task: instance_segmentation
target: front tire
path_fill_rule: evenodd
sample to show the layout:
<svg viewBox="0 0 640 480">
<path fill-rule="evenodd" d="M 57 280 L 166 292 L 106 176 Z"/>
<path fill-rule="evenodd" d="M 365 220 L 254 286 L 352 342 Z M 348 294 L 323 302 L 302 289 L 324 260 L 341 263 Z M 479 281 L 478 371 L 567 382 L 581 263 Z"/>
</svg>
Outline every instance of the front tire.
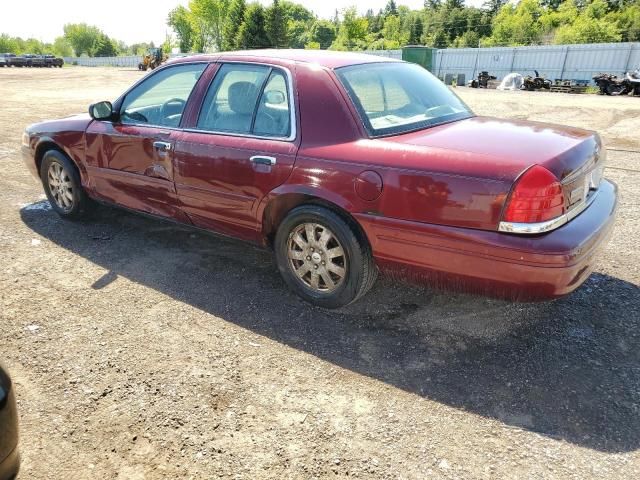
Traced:
<svg viewBox="0 0 640 480">
<path fill-rule="evenodd" d="M 74 164 L 62 153 L 56 150 L 49 150 L 44 154 L 40 170 L 40 175 L 46 195 L 52 207 L 62 218 L 71 219 L 79 219 L 87 215 L 93 205 L 93 203 L 82 187 L 79 174 Z"/>
<path fill-rule="evenodd" d="M 275 240 L 275 251 L 278 268 L 286 283 L 295 293 L 308 302 L 324 308 L 338 308 L 349 304 L 359 299 L 371 288 L 377 276 L 377 271 L 368 242 L 357 233 L 356 228 L 329 209 L 315 205 L 303 205 L 292 210 L 282 222 L 278 229 Z"/>
</svg>

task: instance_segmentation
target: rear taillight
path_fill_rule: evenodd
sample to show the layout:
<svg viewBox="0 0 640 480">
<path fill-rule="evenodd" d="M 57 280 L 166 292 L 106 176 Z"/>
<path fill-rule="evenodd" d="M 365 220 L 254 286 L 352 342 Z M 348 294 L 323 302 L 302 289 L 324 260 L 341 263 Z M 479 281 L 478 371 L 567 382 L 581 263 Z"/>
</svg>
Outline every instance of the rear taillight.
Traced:
<svg viewBox="0 0 640 480">
<path fill-rule="evenodd" d="M 517 181 L 509 197 L 503 217 L 503 222 L 520 223 L 533 223 L 544 222 L 559 217 L 565 213 L 565 205 L 562 187 L 557 178 L 547 169 L 539 165 L 535 165 L 526 171 Z"/>
</svg>

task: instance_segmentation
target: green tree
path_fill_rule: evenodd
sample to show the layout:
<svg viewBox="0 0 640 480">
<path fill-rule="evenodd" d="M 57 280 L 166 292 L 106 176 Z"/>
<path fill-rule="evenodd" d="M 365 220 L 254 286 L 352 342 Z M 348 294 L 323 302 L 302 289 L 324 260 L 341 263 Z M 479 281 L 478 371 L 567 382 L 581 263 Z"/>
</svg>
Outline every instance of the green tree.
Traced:
<svg viewBox="0 0 640 480">
<path fill-rule="evenodd" d="M 63 26 L 64 37 L 72 47 L 76 56 L 80 56 L 84 54 L 92 55 L 95 50 L 96 44 L 97 42 L 102 41 L 101 35 L 104 35 L 97 27 L 88 25 L 85 23 L 80 23 L 76 24 L 67 24 Z"/>
<path fill-rule="evenodd" d="M 247 6 L 243 23 L 238 31 L 237 44 L 240 48 L 248 49 L 253 48 L 265 48 L 270 46 L 270 42 L 267 36 L 265 25 L 265 15 L 263 7 L 259 3 L 254 3 Z"/>
<path fill-rule="evenodd" d="M 499 12 L 496 16 L 493 23 L 493 30 L 490 38 L 485 41 L 485 45 L 490 46 L 517 45 L 522 45 L 539 44 L 543 31 L 542 26 L 539 20 L 543 12 L 537 0 L 521 0 L 517 6 L 510 4 L 506 4 Z"/>
<path fill-rule="evenodd" d="M 180 51 L 185 53 L 191 51 L 193 44 L 193 28 L 189 10 L 188 10 L 183 6 L 179 6 L 169 12 L 167 24 L 173 28 L 178 38 Z"/>
<path fill-rule="evenodd" d="M 311 40 L 318 43 L 321 49 L 326 49 L 330 47 L 336 37 L 336 30 L 335 26 L 332 21 L 326 20 L 318 20 L 312 25 L 311 30 Z"/>
<path fill-rule="evenodd" d="M 384 15 L 386 16 L 393 15 L 397 16 L 398 15 L 398 11 L 397 6 L 394 0 L 389 0 L 385 7 L 384 11 Z"/>
<path fill-rule="evenodd" d="M 448 40 L 446 32 L 442 29 L 438 29 L 434 34 L 431 39 L 430 44 L 433 48 L 438 48 L 440 49 L 449 47 Z"/>
<path fill-rule="evenodd" d="M 607 20 L 615 24 L 622 36 L 621 40 L 629 42 L 640 41 L 640 3 L 636 2 L 635 4 L 629 4 L 626 8 L 612 12 L 607 15 Z"/>
<path fill-rule="evenodd" d="M 455 9 L 459 9 L 464 8 L 464 0 L 445 0 L 444 6 L 448 9 L 450 10 Z"/>
<path fill-rule="evenodd" d="M 399 17 L 395 15 L 390 15 L 385 18 L 384 25 L 382 32 L 382 38 L 387 42 L 391 42 L 392 45 L 387 48 L 389 49 L 400 48 L 398 47 L 406 42 L 405 36 L 401 29 L 401 23 Z"/>
<path fill-rule="evenodd" d="M 223 37 L 223 27 L 227 12 L 228 4 L 228 0 L 191 0 L 189 4 L 190 15 L 192 27 L 195 33 L 194 44 L 201 51 L 213 48 L 218 51 L 222 49 Z"/>
<path fill-rule="evenodd" d="M 17 43 L 14 38 L 11 37 L 7 34 L 0 34 L 0 52 L 5 53 L 16 53 L 17 49 Z"/>
<path fill-rule="evenodd" d="M 477 32 L 471 30 L 467 30 L 461 36 L 456 39 L 456 47 L 463 48 L 479 48 L 480 37 Z"/>
<path fill-rule="evenodd" d="M 71 46 L 63 36 L 55 38 L 54 42 L 52 46 L 52 53 L 58 56 L 63 57 L 69 57 L 73 56 L 73 50 Z"/>
<path fill-rule="evenodd" d="M 483 4 L 484 10 L 488 12 L 492 17 L 496 15 L 501 8 L 507 3 L 507 0 L 486 0 Z"/>
<path fill-rule="evenodd" d="M 339 50 L 363 50 L 366 46 L 365 41 L 368 30 L 368 26 L 366 18 L 358 16 L 356 7 L 350 7 L 344 10 L 343 17 L 339 28 L 337 37 L 331 46 L 332 49 Z"/>
<path fill-rule="evenodd" d="M 91 56 L 96 57 L 117 56 L 117 50 L 115 45 L 113 41 L 105 34 L 101 32 L 96 39 L 89 53 Z"/>
<path fill-rule="evenodd" d="M 300 4 L 285 0 L 280 1 L 280 5 L 284 12 L 285 16 L 289 21 L 310 22 L 314 21 L 315 17 L 313 13 L 301 4 Z"/>
<path fill-rule="evenodd" d="M 306 48 L 306 45 L 310 42 L 311 34 L 310 30 L 313 24 L 313 23 L 297 20 L 289 20 L 287 29 L 288 37 L 288 46 L 291 48 Z"/>
<path fill-rule="evenodd" d="M 411 45 L 417 45 L 421 43 L 421 38 L 424 31 L 424 27 L 422 19 L 419 15 L 415 15 L 410 25 L 410 33 L 408 43 Z"/>
<path fill-rule="evenodd" d="M 288 45 L 288 41 L 287 20 L 285 16 L 285 12 L 278 0 L 273 0 L 273 4 L 265 11 L 265 26 L 268 38 L 272 46 L 279 48 L 286 48 Z"/>
<path fill-rule="evenodd" d="M 238 32 L 243 22 L 246 8 L 245 0 L 232 0 L 228 11 L 223 30 L 223 50 L 234 50 L 239 48 L 238 43 L 237 45 Z"/>
<path fill-rule="evenodd" d="M 622 37 L 615 23 L 607 21 L 605 17 L 608 7 L 607 3 L 603 0 L 592 0 L 587 6 L 570 25 L 564 25 L 557 29 L 554 41 L 560 44 L 586 43 L 607 42 L 615 42 L 620 41 Z"/>
</svg>

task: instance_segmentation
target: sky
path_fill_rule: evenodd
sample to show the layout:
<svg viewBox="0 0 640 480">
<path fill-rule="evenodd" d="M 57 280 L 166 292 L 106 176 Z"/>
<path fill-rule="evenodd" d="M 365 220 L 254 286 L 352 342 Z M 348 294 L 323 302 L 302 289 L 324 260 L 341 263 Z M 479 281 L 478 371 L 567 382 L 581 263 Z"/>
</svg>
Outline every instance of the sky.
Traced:
<svg viewBox="0 0 640 480">
<path fill-rule="evenodd" d="M 87 23 L 98 27 L 111 37 L 129 44 L 141 42 L 153 41 L 157 44 L 163 42 L 167 33 L 172 33 L 166 22 L 168 12 L 180 4 L 187 5 L 189 0 L 112 0 L 106 1 L 84 0 L 63 0 L 59 1 L 43 0 L 7 0 L 2 7 L 0 17 L 0 33 L 27 38 L 32 37 L 50 43 L 54 38 L 63 34 L 63 24 L 68 23 Z M 296 3 L 301 3 L 320 17 L 331 18 L 335 11 L 354 5 L 363 13 L 371 7 L 375 11 L 386 6 L 387 0 L 300 0 Z M 405 5 L 414 10 L 423 7 L 424 0 L 396 0 L 397 5 Z M 467 0 L 467 5 L 479 5 L 483 0 Z M 270 4 L 272 0 L 259 0 L 265 5 Z"/>
</svg>

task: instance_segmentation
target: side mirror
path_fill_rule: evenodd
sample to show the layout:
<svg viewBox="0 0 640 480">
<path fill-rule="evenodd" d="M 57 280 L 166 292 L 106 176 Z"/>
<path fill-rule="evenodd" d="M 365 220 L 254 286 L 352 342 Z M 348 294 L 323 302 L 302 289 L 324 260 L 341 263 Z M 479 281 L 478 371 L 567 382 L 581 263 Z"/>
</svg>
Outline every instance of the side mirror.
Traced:
<svg viewBox="0 0 640 480">
<path fill-rule="evenodd" d="M 112 118 L 113 114 L 113 107 L 110 101 L 103 101 L 90 105 L 89 109 L 89 113 L 91 117 L 95 120 L 108 120 Z"/>
</svg>

